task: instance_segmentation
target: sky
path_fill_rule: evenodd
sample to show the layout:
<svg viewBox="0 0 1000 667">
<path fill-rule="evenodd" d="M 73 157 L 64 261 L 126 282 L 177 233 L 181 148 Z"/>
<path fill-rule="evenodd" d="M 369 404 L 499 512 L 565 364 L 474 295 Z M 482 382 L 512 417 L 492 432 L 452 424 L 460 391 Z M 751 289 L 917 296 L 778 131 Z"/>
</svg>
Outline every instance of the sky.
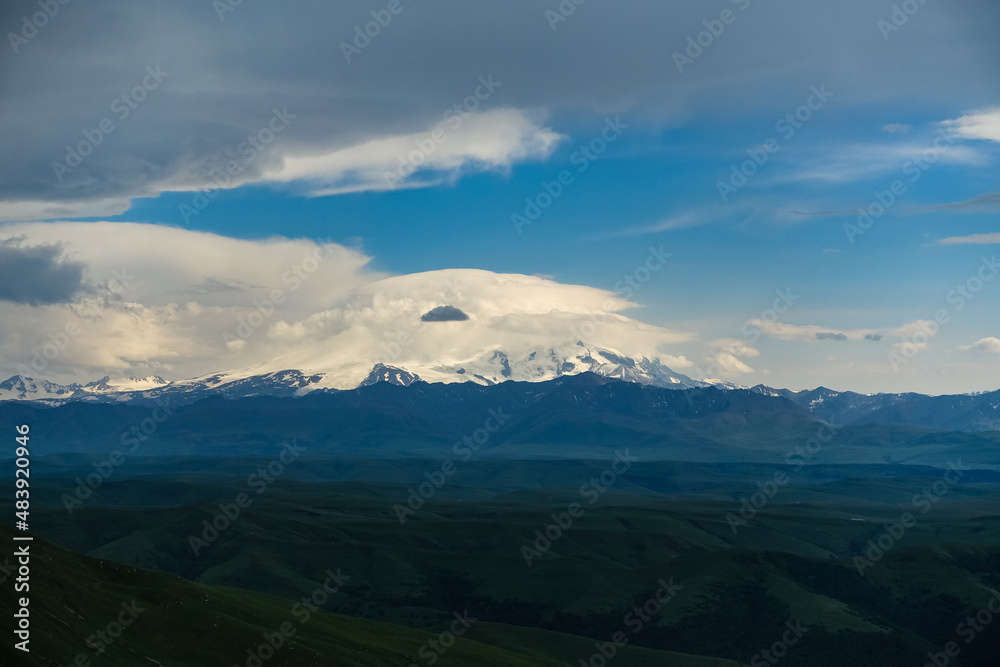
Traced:
<svg viewBox="0 0 1000 667">
<path fill-rule="evenodd" d="M 1000 388 L 1000 170 L 1000 5 L 986 0 L 696 1 L 378 0 L 346 3 L 210 0 L 134 3 L 4 2 L 0 15 L 0 227 L 0 374 L 83 382 L 101 377 L 157 374 L 170 380 L 285 363 L 320 368 L 447 358 L 565 344 L 584 323 L 598 321 L 589 343 L 657 359 L 687 376 L 800 389 L 820 386 L 865 392 L 962 393 Z M 431 309 L 451 305 L 469 320 L 421 321 Z M 401 334 L 411 344 L 386 356 Z"/>
</svg>

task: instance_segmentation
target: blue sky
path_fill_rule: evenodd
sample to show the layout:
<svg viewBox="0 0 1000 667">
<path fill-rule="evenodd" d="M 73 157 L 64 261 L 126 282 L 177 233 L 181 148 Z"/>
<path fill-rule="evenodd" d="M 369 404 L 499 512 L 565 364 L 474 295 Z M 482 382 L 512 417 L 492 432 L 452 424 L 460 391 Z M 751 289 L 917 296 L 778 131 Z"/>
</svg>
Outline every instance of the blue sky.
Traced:
<svg viewBox="0 0 1000 667">
<path fill-rule="evenodd" d="M 38 226 L 60 221 L 140 223 L 263 243 L 277 236 L 342 245 L 361 256 L 370 279 L 457 268 L 544 277 L 556 283 L 610 290 L 644 263 L 652 247 L 672 254 L 669 261 L 628 297 L 637 306 L 620 311 L 639 322 L 689 334 L 643 354 L 663 354 L 688 375 L 778 386 L 942 393 L 995 389 L 1000 365 L 1000 277 L 960 302 L 950 292 L 974 277 L 1000 244 L 997 160 L 1000 155 L 1000 98 L 995 71 L 1000 48 L 985 26 L 998 10 L 985 1 L 922 6 L 892 31 L 892 3 L 850 3 L 835 14 L 820 3 L 740 3 L 585 5 L 556 25 L 534 3 L 408 5 L 347 63 L 341 46 L 377 7 L 331 9 L 309 2 L 278 9 L 245 4 L 221 17 L 197 3 L 139 9 L 66 7 L 29 41 L 9 38 L 3 63 L 5 154 L 24 155 L 3 167 L 1 198 L 9 267 L 28 266 L 16 256 L 46 243 L 63 249 L 51 261 L 83 263 L 81 283 L 53 304 L 7 295 L 11 315 L 30 311 L 35 322 L 54 322 L 96 285 L 94 253 Z M 200 364 L 179 367 L 153 355 L 118 357 L 107 367 L 66 354 L 49 368 L 65 379 L 98 372 L 210 373 L 211 353 Z M 59 174 L 58 163 L 108 116 L 116 125 L 80 164 Z M 517 227 L 529 199 L 537 201 L 564 173 L 572 179 L 530 225 Z M 4 365 L 13 369 L 32 344 L 31 332 L 9 332 Z M 888 211 L 859 233 L 857 208 L 870 207 L 897 183 Z M 424 165 L 389 183 L 384 174 L 422 145 Z M 691 37 L 709 45 L 681 73 L 673 64 Z M 244 138 L 277 127 L 253 158 L 240 152 Z M 212 178 L 230 159 L 239 169 L 225 188 L 216 188 Z M 31 4 L 5 9 L 4 26 L 15 31 Z M 795 296 L 787 310 L 767 321 L 778 291 Z M 727 9 L 734 20 L 709 41 L 704 32 Z M 110 101 L 123 91 L 136 108 L 126 115 Z M 927 337 L 918 334 L 942 310 L 948 320 Z M 208 187 L 212 196 L 204 210 L 191 214 L 196 196 Z M 42 285 L 44 277 L 11 271 L 11 279 Z M 580 150 L 605 144 L 607 148 L 591 159 Z M 50 63 L 75 57 L 57 74 Z M 740 185 L 722 197 L 719 182 Z M 747 182 L 729 180 L 743 166 Z M 150 80 L 150 66 L 168 73 Z"/>
</svg>

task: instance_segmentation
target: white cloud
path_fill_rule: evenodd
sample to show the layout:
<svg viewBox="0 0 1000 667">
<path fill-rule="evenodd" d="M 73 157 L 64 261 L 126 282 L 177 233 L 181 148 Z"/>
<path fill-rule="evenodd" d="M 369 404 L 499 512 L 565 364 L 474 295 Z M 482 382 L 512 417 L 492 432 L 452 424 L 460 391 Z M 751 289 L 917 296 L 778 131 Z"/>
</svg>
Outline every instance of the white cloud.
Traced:
<svg viewBox="0 0 1000 667">
<path fill-rule="evenodd" d="M 28 365 L 29 375 L 61 381 L 89 380 L 102 375 L 160 374 L 172 380 L 230 370 L 265 372 L 294 368 L 312 371 L 336 371 L 336 386 L 353 387 L 377 361 L 419 369 L 427 380 L 457 379 L 434 373 L 441 364 L 471 364 L 500 348 L 515 358 L 550 349 L 567 358 L 579 353 L 578 340 L 633 356 L 646 356 L 680 368 L 691 365 L 687 359 L 659 352 L 694 338 L 693 334 L 644 324 L 620 313 L 636 305 L 608 291 L 585 286 L 560 284 L 548 278 L 466 269 L 452 269 L 391 277 L 368 270 L 368 256 L 336 244 L 281 238 L 244 240 L 164 226 L 104 222 L 100 223 L 26 223 L 1 227 L 0 236 L 23 236 L 25 244 L 59 243 L 67 259 L 85 264 L 83 293 L 73 303 L 36 307 L 0 301 L 0 368 L 11 375 Z M 66 331 L 67 324 L 77 327 L 72 339 L 38 369 L 29 369 L 35 355 Z M 443 304 L 461 309 L 470 319 L 462 322 L 422 322 L 421 315 Z"/>
<path fill-rule="evenodd" d="M 887 132 L 894 134 L 898 133 L 903 134 L 907 133 L 911 129 L 911 125 L 900 123 L 891 123 L 883 126 L 882 129 Z"/>
<path fill-rule="evenodd" d="M 1000 143 L 1000 106 L 993 108 L 978 110 L 965 115 L 957 119 L 944 121 L 942 125 L 953 130 L 957 134 L 963 138 L 988 140 Z"/>
<path fill-rule="evenodd" d="M 720 371 L 723 374 L 733 375 L 734 374 L 747 374 L 751 373 L 755 370 L 746 364 L 734 355 L 728 352 L 720 351 L 710 355 L 705 359 L 709 364 L 709 368 Z"/>
<path fill-rule="evenodd" d="M 88 217 L 108 217 L 121 214 L 128 210 L 131 202 L 126 198 L 110 198 L 88 201 L 50 201 L 32 200 L 6 201 L 0 202 L 0 222 L 17 221 L 42 220 Z"/>
<path fill-rule="evenodd" d="M 994 354 L 1000 354 L 1000 338 L 990 336 L 983 338 L 975 342 L 970 345 L 962 346 L 958 349 L 965 351 L 970 351 Z"/>
<path fill-rule="evenodd" d="M 547 157 L 564 137 L 551 129 L 542 127 L 525 112 L 515 109 L 500 109 L 470 115 L 466 118 L 452 116 L 454 123 L 442 122 L 424 132 L 386 137 L 326 153 L 306 156 L 286 156 L 280 170 L 266 174 L 265 181 L 305 181 L 310 184 L 314 195 L 326 195 L 373 190 L 389 190 L 435 184 L 441 180 L 452 179 L 467 171 L 480 171 L 505 169 L 520 161 Z M 412 177 L 418 172 L 431 172 L 430 178 L 422 174 L 423 181 Z"/>
<path fill-rule="evenodd" d="M 281 320 L 269 329 L 268 336 L 282 347 L 271 352 L 282 355 L 277 367 L 337 369 L 342 373 L 338 380 L 345 386 L 360 379 L 376 361 L 414 369 L 426 380 L 453 380 L 455 375 L 437 374 L 435 368 L 443 366 L 475 367 L 496 350 L 504 350 L 514 361 L 536 352 L 544 355 L 551 349 L 561 356 L 573 356 L 581 351 L 576 342 L 615 349 L 627 355 L 659 358 L 664 364 L 682 367 L 691 364 L 686 359 L 657 353 L 659 348 L 691 340 L 691 334 L 648 325 L 618 313 L 634 305 L 607 291 L 584 286 L 566 285 L 539 277 L 468 269 L 449 269 L 387 278 L 358 287 L 343 303 L 299 321 Z M 422 322 L 421 315 L 440 305 L 452 305 L 467 314 L 470 320 L 457 322 Z"/>
<path fill-rule="evenodd" d="M 678 356 L 666 354 L 660 354 L 659 357 L 660 361 L 669 367 L 675 370 L 680 370 L 689 369 L 695 367 L 695 363 L 682 355 Z"/>
<path fill-rule="evenodd" d="M 823 342 L 834 342 L 846 340 L 864 340 L 877 343 L 882 337 L 911 338 L 918 336 L 926 337 L 929 332 L 938 330 L 937 323 L 926 320 L 916 320 L 897 327 L 885 328 L 844 329 L 814 325 L 796 325 L 760 319 L 752 319 L 751 324 L 763 333 L 773 338 L 786 341 Z"/>
<path fill-rule="evenodd" d="M 962 236 L 948 237 L 937 241 L 937 245 L 985 244 L 1000 244 L 1000 232 L 992 232 L 990 233 L 985 233 Z"/>
<path fill-rule="evenodd" d="M 925 154 L 933 153 L 935 162 L 968 166 L 985 166 L 989 164 L 988 157 L 975 148 L 947 143 L 938 148 L 934 144 L 934 138 L 923 141 L 914 140 L 907 143 L 867 143 L 843 144 L 822 149 L 819 157 L 804 161 L 793 169 L 776 178 L 776 182 L 791 182 L 814 181 L 845 183 L 871 178 L 900 171 L 907 163 L 922 158 L 927 161 Z"/>
<path fill-rule="evenodd" d="M 40 360 L 30 374 L 42 377 L 83 380 L 104 374 L 137 371 L 182 376 L 218 368 L 220 355 L 226 352 L 224 333 L 234 331 L 240 319 L 263 308 L 279 293 L 285 314 L 316 312 L 359 285 L 382 276 L 367 270 L 368 256 L 335 244 L 280 238 L 250 241 L 162 226 L 128 223 L 91 223 L 23 223 L 0 227 L 0 237 L 23 237 L 22 245 L 59 244 L 66 259 L 85 265 L 81 294 L 73 303 L 36 307 L 0 301 L 0 365 L 11 374 L 35 361 L 37 352 L 51 358 Z M 46 344 L 62 337 L 70 326 L 77 332 L 58 354 L 45 355 Z"/>
<path fill-rule="evenodd" d="M 738 339 L 724 338 L 712 341 L 708 345 L 708 350 L 705 356 L 706 370 L 713 375 L 735 375 L 752 373 L 754 369 L 747 365 L 740 357 L 756 357 L 760 354 L 757 349 Z"/>
<path fill-rule="evenodd" d="M 866 334 L 880 333 L 882 330 L 870 329 L 844 330 L 815 325 L 795 325 L 755 318 L 749 321 L 752 326 L 771 337 L 787 341 L 797 341 L 816 342 L 828 339 L 827 334 L 842 335 L 848 339 L 863 340 Z"/>
</svg>

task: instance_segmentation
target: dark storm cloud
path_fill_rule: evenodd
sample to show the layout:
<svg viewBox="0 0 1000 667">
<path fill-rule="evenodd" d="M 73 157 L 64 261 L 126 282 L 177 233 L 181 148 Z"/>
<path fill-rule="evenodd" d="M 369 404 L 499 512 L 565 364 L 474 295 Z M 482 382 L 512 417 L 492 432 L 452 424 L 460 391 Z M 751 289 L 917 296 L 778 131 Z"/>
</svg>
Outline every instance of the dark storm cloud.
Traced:
<svg viewBox="0 0 1000 667">
<path fill-rule="evenodd" d="M 845 334 L 836 332 L 820 332 L 816 333 L 816 340 L 829 340 L 840 341 L 847 340 L 847 336 Z"/>
<path fill-rule="evenodd" d="M 436 307 L 421 316 L 421 321 L 429 322 L 464 321 L 469 319 L 469 316 L 459 309 L 449 305 Z"/>
<path fill-rule="evenodd" d="M 33 305 L 60 303 L 69 301 L 80 290 L 85 266 L 81 263 L 60 261 L 61 249 L 56 245 L 42 245 L 21 247 L 17 239 L 0 240 L 0 300 Z"/>
<path fill-rule="evenodd" d="M 864 338 L 869 341 L 877 342 L 881 340 L 883 336 L 880 334 L 866 334 Z"/>
<path fill-rule="evenodd" d="M 884 38 L 876 23 L 892 14 L 889 4 L 855 0 L 836 3 L 744 0 L 725 4 L 737 18 L 680 72 L 674 62 L 721 9 L 695 0 L 661 3 L 636 0 L 581 4 L 565 22 L 551 23 L 544 12 L 560 7 L 556 0 L 403 2 L 403 9 L 347 62 L 343 46 L 388 3 L 244 2 L 219 17 L 216 3 L 201 0 L 124 3 L 108 0 L 60 5 L 59 13 L 16 49 L 8 34 L 22 31 L 24 17 L 38 13 L 37 1 L 3 2 L 0 19 L 3 42 L 0 151 L 11 158 L 0 163 L 0 200 L 88 200 L 150 195 L 163 190 L 215 187 L 208 174 L 236 158 L 247 136 L 265 126 L 275 106 L 297 116 L 271 149 L 241 163 L 241 179 L 252 179 L 290 153 L 321 153 L 389 135 L 426 131 L 448 109 L 471 94 L 479 77 L 492 74 L 505 84 L 489 105 L 565 115 L 628 113 L 630 121 L 654 130 L 693 118 L 715 123 L 737 114 L 760 112 L 769 117 L 799 103 L 811 85 L 828 84 L 845 113 L 857 104 L 897 102 L 917 107 L 945 100 L 963 110 L 991 104 L 1000 45 L 993 32 L 1000 21 L 1000 4 L 986 0 L 926 4 L 898 31 Z M 88 155 L 59 180 L 52 165 L 89 136 L 95 139 Z M 153 89 L 148 67 L 167 73 Z"/>
</svg>

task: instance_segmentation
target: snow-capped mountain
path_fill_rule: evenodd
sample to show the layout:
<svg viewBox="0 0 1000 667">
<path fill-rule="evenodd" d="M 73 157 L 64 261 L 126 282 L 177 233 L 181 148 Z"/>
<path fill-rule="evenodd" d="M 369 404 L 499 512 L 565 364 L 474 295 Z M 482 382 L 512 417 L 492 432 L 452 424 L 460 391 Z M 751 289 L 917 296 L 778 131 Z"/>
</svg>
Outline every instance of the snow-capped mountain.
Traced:
<svg viewBox="0 0 1000 667">
<path fill-rule="evenodd" d="M 144 391 L 162 387 L 169 383 L 160 376 L 154 375 L 143 378 L 132 377 L 118 378 L 104 377 L 99 380 L 88 383 L 79 388 L 82 392 L 95 394 L 100 393 L 131 392 Z"/>
<path fill-rule="evenodd" d="M 68 400 L 83 400 L 102 395 L 110 395 L 123 396 L 129 393 L 146 391 L 166 387 L 171 383 L 156 375 L 143 378 L 130 377 L 120 378 L 113 378 L 106 376 L 100 379 L 83 385 L 76 383 L 61 385 L 52 382 L 21 376 L 14 376 L 0 383 L 0 400 L 43 400 L 51 402 L 60 402 Z"/>
<path fill-rule="evenodd" d="M 377 363 L 367 377 L 358 385 L 359 387 L 368 386 L 381 382 L 387 383 L 398 386 L 407 386 L 420 380 L 419 376 L 402 369 Z"/>
<path fill-rule="evenodd" d="M 37 400 L 42 399 L 57 400 L 67 400 L 80 390 L 81 385 L 77 384 L 63 385 L 56 384 L 48 381 L 19 376 L 14 376 L 0 383 L 0 400 Z"/>
<path fill-rule="evenodd" d="M 257 396 L 300 396 L 316 391 L 347 390 L 383 382 L 403 386 L 419 381 L 452 383 L 465 382 L 492 385 L 511 380 L 515 381 L 538 382 L 586 372 L 624 381 L 675 389 L 709 386 L 677 372 L 655 359 L 642 357 L 632 358 L 610 348 L 588 347 L 579 343 L 561 354 L 553 350 L 533 350 L 517 355 L 498 350 L 483 353 L 474 358 L 450 363 L 435 361 L 411 364 L 404 368 L 381 362 L 376 363 L 366 375 L 345 381 L 343 369 L 280 370 L 269 372 L 261 368 L 219 373 L 170 383 L 157 376 L 142 378 L 105 378 L 85 384 L 60 385 L 46 381 L 15 376 L 0 384 L 0 400 L 32 400 L 51 405 L 72 401 L 116 401 L 169 399 L 176 402 L 190 402 L 212 395 L 234 398 Z"/>
<path fill-rule="evenodd" d="M 561 376 L 590 372 L 609 378 L 668 388 L 681 389 L 706 386 L 706 384 L 674 371 L 657 360 L 639 356 L 631 357 L 608 347 L 589 347 L 579 343 L 566 349 L 537 349 L 518 354 L 497 350 L 484 353 L 474 358 L 450 364 L 433 363 L 408 365 L 407 370 L 415 373 L 426 381 L 438 382 L 471 381 L 491 386 L 509 380 L 531 382 L 551 380 Z"/>
<path fill-rule="evenodd" d="M 85 384 L 61 385 L 44 380 L 15 376 L 0 383 L 0 401 L 30 401 L 53 406 L 73 401 L 94 402 L 168 402 L 172 404 L 192 403 L 214 395 L 234 399 L 262 396 L 293 397 L 355 389 L 382 383 L 406 387 L 419 382 L 494 385 L 508 381 L 541 382 L 588 372 L 608 379 L 672 389 L 713 388 L 728 391 L 749 389 L 741 385 L 717 379 L 696 380 L 674 371 L 657 360 L 640 356 L 631 357 L 606 347 L 589 347 L 579 343 L 568 348 L 525 351 L 517 354 L 495 349 L 461 361 L 408 363 L 405 368 L 382 362 L 375 363 L 367 373 L 353 374 L 341 368 L 273 371 L 259 367 L 171 382 L 157 376 L 142 378 L 105 378 Z M 1000 430 L 1000 391 L 950 396 L 927 396 L 919 394 L 861 394 L 820 388 L 799 392 L 758 385 L 748 390 L 769 397 L 788 399 L 827 422 L 844 425 L 870 422 L 915 425 L 949 430 L 972 431 Z"/>
</svg>

